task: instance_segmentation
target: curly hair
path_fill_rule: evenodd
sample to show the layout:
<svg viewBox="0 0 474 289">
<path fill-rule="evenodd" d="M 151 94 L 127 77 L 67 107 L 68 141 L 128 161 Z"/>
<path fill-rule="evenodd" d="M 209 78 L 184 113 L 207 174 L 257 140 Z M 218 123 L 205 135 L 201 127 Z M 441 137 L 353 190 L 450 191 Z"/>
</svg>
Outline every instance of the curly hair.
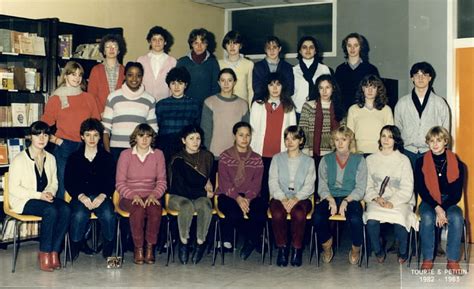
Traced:
<svg viewBox="0 0 474 289">
<path fill-rule="evenodd" d="M 108 42 L 113 42 L 117 43 L 118 47 L 117 61 L 118 60 L 122 65 L 123 58 L 124 56 L 127 52 L 127 46 L 125 40 L 122 35 L 118 34 L 108 34 L 103 37 L 102 38 L 99 45 L 99 50 L 101 54 L 105 57 L 105 44 Z"/>
<path fill-rule="evenodd" d="M 355 33 L 351 33 L 345 37 L 342 41 L 341 46 L 344 53 L 344 56 L 347 60 L 348 56 L 347 45 L 349 38 L 356 38 L 360 46 L 360 58 L 364 61 L 368 62 L 369 60 L 369 55 L 370 47 L 369 47 L 367 39 L 362 35 L 354 32 Z"/>
<path fill-rule="evenodd" d="M 290 94 L 288 90 L 288 84 L 287 84 L 283 75 L 277 72 L 273 72 L 275 73 L 270 73 L 267 78 L 267 87 L 272 83 L 277 82 L 281 84 L 282 88 L 281 94 L 280 97 L 280 101 L 283 106 L 284 112 L 287 113 L 295 109 L 295 106 Z M 267 94 L 263 101 L 267 102 L 270 97 L 269 93 L 267 93 Z"/>
<path fill-rule="evenodd" d="M 320 62 L 321 62 L 322 58 L 322 56 L 320 46 L 318 42 L 314 37 L 310 36 L 303 36 L 298 42 L 297 46 L 298 56 L 297 54 L 297 59 L 301 59 L 303 58 L 300 52 L 302 46 L 305 41 L 311 41 L 313 44 L 315 48 L 315 55 L 314 57 L 315 61 Z"/>
<path fill-rule="evenodd" d="M 136 126 L 136 127 L 130 136 L 129 141 L 129 143 L 132 148 L 137 144 L 136 140 L 137 136 L 142 136 L 147 135 L 151 137 L 151 142 L 150 146 L 153 150 L 155 147 L 155 143 L 156 133 L 150 125 L 145 123 L 143 123 Z"/>
<path fill-rule="evenodd" d="M 403 140 L 401 136 L 401 133 L 398 127 L 394 125 L 386 125 L 381 129 L 380 134 L 380 136 L 378 142 L 379 146 L 379 150 L 383 150 L 382 149 L 381 139 L 383 131 L 387 131 L 390 132 L 394 141 L 394 145 L 393 150 L 397 150 L 403 153 L 404 151 L 404 144 Z"/>
<path fill-rule="evenodd" d="M 173 67 L 168 73 L 166 77 L 165 81 L 169 87 L 171 82 L 176 81 L 182 82 L 186 84 L 187 85 L 190 83 L 191 77 L 188 71 L 185 67 Z"/>
<path fill-rule="evenodd" d="M 332 86 L 333 90 L 331 97 L 331 101 L 333 105 L 336 119 L 339 123 L 344 117 L 345 113 L 343 109 L 343 105 L 341 99 L 341 92 L 336 80 L 333 76 L 328 74 L 320 75 L 316 80 L 314 94 L 310 95 L 308 100 L 315 100 L 320 103 L 321 96 L 319 90 L 319 86 L 321 82 L 325 81 L 329 82 Z"/>
<path fill-rule="evenodd" d="M 160 26 L 153 26 L 149 31 L 146 37 L 147 42 L 150 43 L 152 38 L 156 35 L 161 35 L 164 39 L 165 42 L 164 47 L 164 52 L 167 53 L 169 52 L 171 47 L 174 43 L 174 39 L 172 35 L 169 31 L 164 28 Z M 149 45 L 149 49 L 151 49 L 151 45 Z"/>
<path fill-rule="evenodd" d="M 138 68 L 141 72 L 142 76 L 144 73 L 144 69 L 142 64 L 138 62 L 135 62 L 131 61 L 127 63 L 124 70 L 125 75 L 126 75 L 128 70 L 133 67 Z"/>
<path fill-rule="evenodd" d="M 362 79 L 356 92 L 357 105 L 361 108 L 365 106 L 365 95 L 362 87 L 374 86 L 377 90 L 377 94 L 374 101 L 374 106 L 377 110 L 381 110 L 386 105 L 388 100 L 385 86 L 380 78 L 375 75 L 367 75 Z"/>
</svg>

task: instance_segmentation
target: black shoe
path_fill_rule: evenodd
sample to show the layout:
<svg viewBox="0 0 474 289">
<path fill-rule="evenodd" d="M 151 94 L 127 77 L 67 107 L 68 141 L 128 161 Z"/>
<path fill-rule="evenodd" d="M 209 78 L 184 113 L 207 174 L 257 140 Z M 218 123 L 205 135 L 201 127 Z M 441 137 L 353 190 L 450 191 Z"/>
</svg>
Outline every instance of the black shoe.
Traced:
<svg viewBox="0 0 474 289">
<path fill-rule="evenodd" d="M 84 240 L 82 243 L 82 245 L 80 249 L 80 251 L 87 255 L 94 255 L 96 253 L 93 249 L 88 246 L 87 241 Z"/>
<path fill-rule="evenodd" d="M 113 241 L 107 241 L 103 240 L 105 241 L 102 244 L 102 256 L 105 258 L 111 257 L 113 254 L 114 249 L 114 245 L 115 245 Z"/>
<path fill-rule="evenodd" d="M 183 265 L 188 263 L 189 258 L 189 254 L 188 245 L 183 243 L 179 242 L 178 251 L 179 249 L 178 256 L 180 261 Z"/>
<path fill-rule="evenodd" d="M 71 255 L 73 263 L 75 261 L 76 261 L 79 255 L 81 246 L 82 246 L 82 241 L 76 242 L 71 241 L 70 245 L 71 247 Z"/>
<path fill-rule="evenodd" d="M 281 266 L 286 267 L 288 264 L 288 248 L 286 247 L 279 247 L 278 250 L 277 262 L 277 266 Z"/>
<path fill-rule="evenodd" d="M 240 258 L 246 261 L 251 254 L 255 248 L 255 246 L 253 242 L 249 240 L 247 240 L 244 244 L 244 245 L 241 250 L 240 254 Z"/>
<path fill-rule="evenodd" d="M 203 256 L 207 246 L 204 244 L 199 244 L 195 246 L 195 249 L 192 258 L 192 260 L 194 264 L 198 264 L 201 260 Z"/>
<path fill-rule="evenodd" d="M 291 248 L 291 265 L 294 266 L 298 267 L 302 265 L 302 249 Z"/>
</svg>

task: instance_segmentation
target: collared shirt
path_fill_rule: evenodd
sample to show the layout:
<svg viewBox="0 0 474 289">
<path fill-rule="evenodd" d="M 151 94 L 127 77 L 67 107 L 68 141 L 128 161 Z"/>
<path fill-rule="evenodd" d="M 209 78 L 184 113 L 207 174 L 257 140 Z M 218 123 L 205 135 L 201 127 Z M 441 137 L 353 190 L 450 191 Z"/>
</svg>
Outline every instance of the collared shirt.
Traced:
<svg viewBox="0 0 474 289">
<path fill-rule="evenodd" d="M 349 62 L 347 62 L 350 68 L 353 70 L 357 69 L 357 67 L 364 61 L 360 58 L 359 57 L 359 61 L 354 64 L 352 64 Z"/>
<path fill-rule="evenodd" d="M 144 162 L 146 158 L 149 154 L 153 154 L 154 152 L 154 151 L 150 146 L 148 150 L 143 156 L 139 154 L 137 150 L 137 146 L 135 145 L 132 149 L 132 155 L 137 155 L 137 156 L 141 162 Z"/>
<path fill-rule="evenodd" d="M 167 54 L 163 52 L 164 53 L 157 54 L 150 52 L 149 53 L 150 58 L 151 62 L 151 65 L 154 77 L 156 78 L 158 76 L 159 72 L 163 66 L 167 58 Z"/>
<path fill-rule="evenodd" d="M 113 67 L 109 67 L 104 61 L 105 70 L 108 83 L 109 91 L 110 92 L 112 92 L 116 90 L 116 86 L 119 76 L 119 68 L 120 64 L 117 62 Z"/>
</svg>

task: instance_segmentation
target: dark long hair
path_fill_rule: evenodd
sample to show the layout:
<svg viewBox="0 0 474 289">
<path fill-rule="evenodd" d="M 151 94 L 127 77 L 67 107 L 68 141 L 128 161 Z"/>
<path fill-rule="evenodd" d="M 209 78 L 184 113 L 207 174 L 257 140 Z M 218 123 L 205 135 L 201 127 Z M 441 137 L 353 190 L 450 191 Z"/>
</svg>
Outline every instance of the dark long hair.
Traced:
<svg viewBox="0 0 474 289">
<path fill-rule="evenodd" d="M 280 101 L 283 106 L 284 112 L 286 113 L 292 111 L 295 107 L 288 90 L 288 85 L 285 81 L 283 75 L 277 72 L 273 72 L 275 73 L 270 73 L 268 77 L 267 78 L 267 93 L 265 99 L 264 97 L 264 102 L 267 102 L 270 96 L 268 92 L 268 85 L 269 85 L 274 82 L 279 82 L 282 86 L 282 91 L 280 97 Z"/>
<path fill-rule="evenodd" d="M 377 110 L 381 110 L 387 103 L 387 96 L 386 89 L 381 79 L 375 75 L 367 75 L 362 79 L 356 92 L 357 105 L 361 108 L 365 106 L 365 96 L 363 91 L 363 87 L 371 86 L 375 86 L 377 89 L 377 94 L 374 101 L 374 106 Z"/>
<path fill-rule="evenodd" d="M 382 149 L 382 145 L 380 140 L 382 136 L 383 131 L 386 130 L 390 132 L 394 141 L 394 146 L 393 151 L 397 150 L 401 152 L 402 154 L 404 151 L 404 144 L 403 140 L 401 136 L 401 133 L 398 127 L 393 125 L 385 125 L 381 130 L 378 142 L 380 151 Z"/>
<path fill-rule="evenodd" d="M 327 74 L 323 74 L 316 79 L 315 88 L 313 94 L 309 96 L 309 100 L 315 100 L 320 103 L 321 96 L 319 92 L 319 84 L 324 81 L 328 81 L 333 87 L 333 92 L 331 96 L 331 101 L 334 108 L 335 116 L 336 119 L 339 123 L 344 117 L 345 112 L 344 112 L 342 103 L 341 98 L 341 92 L 335 78 L 331 75 Z"/>
</svg>

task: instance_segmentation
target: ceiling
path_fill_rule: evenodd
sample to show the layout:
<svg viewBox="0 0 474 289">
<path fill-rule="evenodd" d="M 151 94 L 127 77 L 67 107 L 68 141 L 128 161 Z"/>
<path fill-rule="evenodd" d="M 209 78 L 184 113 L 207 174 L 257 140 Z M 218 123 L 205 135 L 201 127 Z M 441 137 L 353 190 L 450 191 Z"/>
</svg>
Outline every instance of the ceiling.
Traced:
<svg viewBox="0 0 474 289">
<path fill-rule="evenodd" d="M 264 6 L 275 5 L 295 4 L 299 3 L 318 2 L 332 2 L 327 0 L 193 0 L 193 2 L 201 4 L 208 5 L 220 8 L 226 9 L 243 8 Z"/>
</svg>

